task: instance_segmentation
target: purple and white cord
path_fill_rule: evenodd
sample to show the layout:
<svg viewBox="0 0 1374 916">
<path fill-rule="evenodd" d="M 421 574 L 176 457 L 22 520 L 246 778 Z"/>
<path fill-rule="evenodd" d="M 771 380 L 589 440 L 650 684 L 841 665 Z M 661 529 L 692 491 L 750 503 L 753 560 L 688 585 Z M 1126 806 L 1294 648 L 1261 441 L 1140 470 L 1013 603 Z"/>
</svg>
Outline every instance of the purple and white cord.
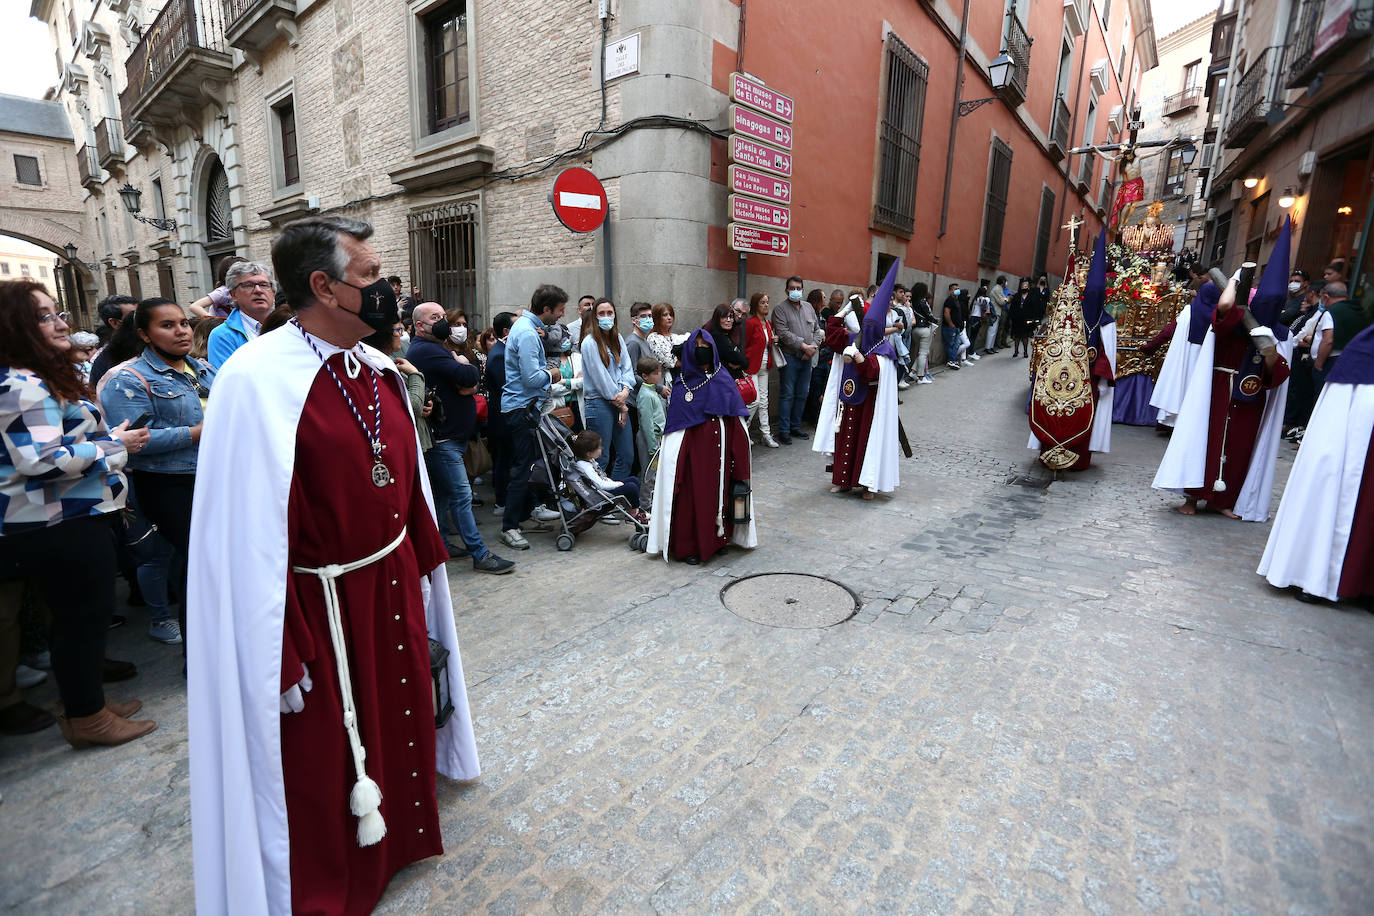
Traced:
<svg viewBox="0 0 1374 916">
<path fill-rule="evenodd" d="M 313 340 L 310 334 L 302 327 L 297 319 L 293 318 L 290 322 L 295 325 L 311 348 L 320 359 L 336 384 L 368 441 L 374 457 L 378 463 L 382 463 L 381 454 L 383 447 L 381 439 L 382 409 L 376 371 L 369 366 L 373 390 L 375 417 L 373 430 L 369 430 L 351 396 Z"/>
</svg>

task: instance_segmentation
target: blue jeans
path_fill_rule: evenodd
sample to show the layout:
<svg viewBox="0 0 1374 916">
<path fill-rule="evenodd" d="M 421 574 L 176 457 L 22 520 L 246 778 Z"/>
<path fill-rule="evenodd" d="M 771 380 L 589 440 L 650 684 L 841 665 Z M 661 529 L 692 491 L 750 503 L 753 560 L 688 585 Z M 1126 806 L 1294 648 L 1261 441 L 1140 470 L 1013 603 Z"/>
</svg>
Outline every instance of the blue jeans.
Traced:
<svg viewBox="0 0 1374 916">
<path fill-rule="evenodd" d="M 787 364 L 780 368 L 779 430 L 781 436 L 789 436 L 794 431 L 800 431 L 808 393 L 810 389 L 811 361 L 797 354 L 787 353 Z"/>
<path fill-rule="evenodd" d="M 600 398 L 586 397 L 584 409 L 586 428 L 597 433 L 602 439 L 602 453 L 597 462 L 604 473 L 607 469 L 613 452 L 614 462 L 608 474 L 613 480 L 622 481 L 629 477 L 634 456 L 633 432 L 628 420 L 624 426 L 618 424 L 618 409 L 611 403 Z"/>
<path fill-rule="evenodd" d="M 475 561 L 479 561 L 489 554 L 478 529 L 472 511 L 472 495 L 464 460 L 467 443 L 454 440 L 436 441 L 431 453 L 434 459 L 432 467 L 432 481 L 437 484 L 436 489 L 442 488 L 442 494 L 436 493 L 436 507 L 441 530 L 446 540 L 456 532 Z"/>
<path fill-rule="evenodd" d="M 960 344 L 960 329 L 943 325 L 941 325 L 942 340 L 944 345 L 945 355 L 946 362 L 958 363 L 958 352 Z"/>
<path fill-rule="evenodd" d="M 634 509 L 640 509 L 640 483 L 637 477 L 629 477 L 614 488 L 607 488 L 602 491 L 609 496 L 623 496 Z"/>
</svg>

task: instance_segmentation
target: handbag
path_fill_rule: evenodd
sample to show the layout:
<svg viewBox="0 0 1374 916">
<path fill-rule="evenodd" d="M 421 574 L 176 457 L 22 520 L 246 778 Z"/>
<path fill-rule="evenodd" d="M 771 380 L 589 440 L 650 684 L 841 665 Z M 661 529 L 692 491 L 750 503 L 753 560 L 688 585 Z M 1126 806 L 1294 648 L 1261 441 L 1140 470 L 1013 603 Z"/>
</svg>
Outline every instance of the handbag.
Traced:
<svg viewBox="0 0 1374 916">
<path fill-rule="evenodd" d="M 757 390 L 752 377 L 745 376 L 734 380 L 745 405 L 747 406 L 753 403 L 757 400 Z"/>
<path fill-rule="evenodd" d="M 573 428 L 575 419 L 574 412 L 571 406 L 564 405 L 564 406 L 555 407 L 550 413 L 554 418 L 570 429 Z"/>
<path fill-rule="evenodd" d="M 469 443 L 464 455 L 465 467 L 470 478 L 475 478 L 484 475 L 493 468 L 493 462 L 489 449 L 485 440 L 477 437 Z"/>
<path fill-rule="evenodd" d="M 476 409 L 476 419 L 478 423 L 483 423 L 487 422 L 488 416 L 488 402 L 485 395 L 475 394 L 473 397 Z"/>
</svg>

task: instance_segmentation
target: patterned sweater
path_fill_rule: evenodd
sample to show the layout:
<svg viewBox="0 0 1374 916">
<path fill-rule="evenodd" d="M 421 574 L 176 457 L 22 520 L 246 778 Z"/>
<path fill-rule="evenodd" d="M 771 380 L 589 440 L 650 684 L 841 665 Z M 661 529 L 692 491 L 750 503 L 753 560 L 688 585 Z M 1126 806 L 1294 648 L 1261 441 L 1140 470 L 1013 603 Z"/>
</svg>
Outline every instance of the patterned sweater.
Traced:
<svg viewBox="0 0 1374 916">
<path fill-rule="evenodd" d="M 0 366 L 0 435 L 4 448 L 0 455 L 0 537 L 48 527 L 72 518 L 97 515 L 121 509 L 125 504 L 127 484 L 121 471 L 129 456 L 122 442 L 111 437 L 99 408 L 91 400 L 58 401 L 37 375 L 22 369 Z"/>
</svg>

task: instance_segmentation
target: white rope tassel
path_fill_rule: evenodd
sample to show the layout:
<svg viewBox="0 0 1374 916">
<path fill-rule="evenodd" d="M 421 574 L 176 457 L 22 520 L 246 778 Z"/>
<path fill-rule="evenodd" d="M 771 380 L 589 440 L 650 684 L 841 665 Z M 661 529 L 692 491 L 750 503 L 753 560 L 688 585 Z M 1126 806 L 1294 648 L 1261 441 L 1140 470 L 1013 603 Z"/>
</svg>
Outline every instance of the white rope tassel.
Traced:
<svg viewBox="0 0 1374 916">
<path fill-rule="evenodd" d="M 358 841 L 359 846 L 375 845 L 386 835 L 386 827 L 379 810 L 382 799 L 380 788 L 365 772 L 366 752 L 359 735 L 350 667 L 347 658 L 347 646 L 343 630 L 336 580 L 346 574 L 373 564 L 396 550 L 407 534 L 404 528 L 392 543 L 366 558 L 347 564 L 333 564 L 317 568 L 293 567 L 294 572 L 316 575 L 321 581 L 324 593 L 326 612 L 335 659 L 343 712 L 343 724 L 349 740 L 357 778 L 349 799 L 350 811 L 359 818 Z"/>
<path fill-rule="evenodd" d="M 718 485 L 717 529 L 716 533 L 719 538 L 725 535 L 723 515 L 725 500 L 724 484 L 725 480 L 726 438 L 724 419 L 717 418 L 720 436 L 720 453 Z"/>
</svg>

